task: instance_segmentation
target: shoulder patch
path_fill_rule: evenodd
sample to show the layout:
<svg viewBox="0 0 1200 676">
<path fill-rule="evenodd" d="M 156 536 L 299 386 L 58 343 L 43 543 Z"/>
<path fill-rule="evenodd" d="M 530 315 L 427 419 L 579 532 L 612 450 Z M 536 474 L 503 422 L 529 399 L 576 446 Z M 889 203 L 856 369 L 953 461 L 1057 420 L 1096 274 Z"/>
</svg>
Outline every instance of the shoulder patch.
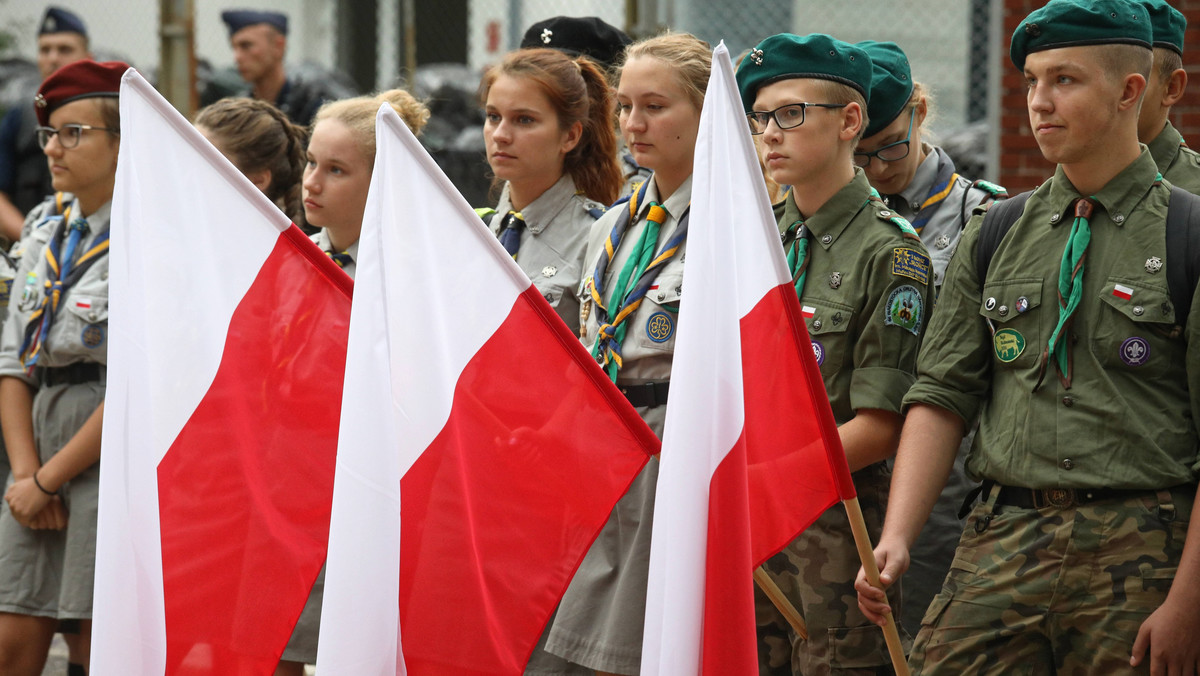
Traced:
<svg viewBox="0 0 1200 676">
<path fill-rule="evenodd" d="M 986 180 L 979 179 L 972 182 L 971 187 L 984 191 L 994 198 L 1006 198 L 1009 196 L 1007 191 L 1004 187 Z"/>
<path fill-rule="evenodd" d="M 920 334 L 923 317 L 923 298 L 920 292 L 914 287 L 910 285 L 902 285 L 892 290 L 885 307 L 884 324 L 890 326 L 896 326 L 906 330 L 916 335 Z"/>
<path fill-rule="evenodd" d="M 893 251 L 893 259 L 891 269 L 893 275 L 910 278 L 924 285 L 928 284 L 930 268 L 930 257 L 917 250 L 904 247 L 895 247 Z"/>
</svg>

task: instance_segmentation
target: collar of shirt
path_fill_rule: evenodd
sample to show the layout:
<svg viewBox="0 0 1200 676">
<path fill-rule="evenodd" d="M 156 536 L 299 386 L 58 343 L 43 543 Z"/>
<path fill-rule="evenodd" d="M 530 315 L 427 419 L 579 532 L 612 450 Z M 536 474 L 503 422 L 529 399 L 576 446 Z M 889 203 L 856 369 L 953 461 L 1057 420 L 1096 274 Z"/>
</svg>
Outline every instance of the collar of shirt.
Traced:
<svg viewBox="0 0 1200 676">
<path fill-rule="evenodd" d="M 326 229 L 323 228 L 309 238 L 324 252 L 341 253 L 346 253 L 350 255 L 354 262 L 357 262 L 357 252 L 359 241 L 356 239 L 354 243 L 343 252 L 334 250 Z"/>
<path fill-rule="evenodd" d="M 926 156 L 918 168 L 908 186 L 899 193 L 904 204 L 898 205 L 894 204 L 888 205 L 895 209 L 900 210 L 902 215 L 909 220 L 919 211 L 922 204 L 927 197 L 937 174 L 939 155 L 944 151 L 923 142 L 922 146 Z"/>
<path fill-rule="evenodd" d="M 1061 166 L 1057 167 L 1047 200 L 1057 218 L 1051 221 L 1051 225 L 1074 222 L 1073 215 L 1070 211 L 1071 203 L 1079 197 L 1094 197 L 1115 225 L 1122 226 L 1138 204 L 1154 186 L 1159 172 L 1152 156 L 1146 147 L 1142 145 L 1142 151 L 1138 158 L 1113 178 L 1099 192 L 1089 196 L 1082 195 L 1071 183 Z"/>
<path fill-rule="evenodd" d="M 668 220 L 673 219 L 677 221 L 683 215 L 691 201 L 691 195 L 692 175 L 688 177 L 665 201 L 660 201 L 660 197 L 657 192 L 657 187 L 652 175 L 647 180 L 649 184 L 644 198 L 638 206 L 637 218 L 643 218 L 651 202 L 658 202 L 668 213 Z"/>
<path fill-rule="evenodd" d="M 564 173 L 557 182 L 524 208 L 519 210 L 528 230 L 535 235 L 540 234 L 542 230 L 567 208 L 577 193 L 576 185 L 569 174 Z M 502 219 L 509 211 L 514 210 L 511 203 L 509 186 L 506 182 L 496 208 L 497 218 Z"/>
<path fill-rule="evenodd" d="M 1180 151 L 1182 137 L 1175 127 L 1168 121 L 1161 132 L 1147 145 L 1157 167 L 1169 168 Z"/>
<path fill-rule="evenodd" d="M 827 250 L 833 245 L 869 200 L 871 188 L 863 171 L 856 167 L 854 177 L 812 215 L 804 221 L 812 235 L 812 240 Z M 794 206 L 794 196 L 789 194 L 788 200 Z M 797 208 L 796 215 L 800 216 Z"/>
<path fill-rule="evenodd" d="M 78 216 L 82 216 L 88 223 L 88 232 L 83 241 L 87 243 L 100 234 L 108 230 L 111 216 L 111 201 L 107 202 L 91 214 L 82 214 L 77 199 L 71 203 L 72 220 Z"/>
</svg>

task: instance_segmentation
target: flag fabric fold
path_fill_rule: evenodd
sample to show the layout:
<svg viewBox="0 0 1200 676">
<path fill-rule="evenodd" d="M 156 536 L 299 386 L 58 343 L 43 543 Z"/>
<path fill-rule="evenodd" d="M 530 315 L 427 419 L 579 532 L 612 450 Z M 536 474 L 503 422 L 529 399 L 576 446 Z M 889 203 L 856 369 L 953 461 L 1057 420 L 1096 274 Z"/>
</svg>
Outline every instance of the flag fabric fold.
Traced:
<svg viewBox="0 0 1200 676">
<path fill-rule="evenodd" d="M 519 674 L 575 570 L 618 499 L 658 447 L 657 440 L 390 108 L 384 105 L 376 122 L 377 152 L 361 237 L 349 342 L 318 663 L 320 674 L 416 675 Z"/>
<path fill-rule="evenodd" d="M 122 131 L 111 224 L 108 384 L 103 432 L 91 673 L 101 676 L 272 674 L 325 557 L 352 283 L 280 211 L 132 69 L 124 76 L 120 97 Z"/>
<path fill-rule="evenodd" d="M 716 48 L 702 114 L 694 161 L 692 214 L 673 367 L 671 397 L 667 409 L 655 512 L 642 666 L 643 675 L 757 674 L 757 663 L 752 576 L 754 568 L 781 549 L 836 501 L 854 497 L 854 488 L 779 239 L 778 232 L 741 105 L 728 52 L 723 43 Z"/>
</svg>

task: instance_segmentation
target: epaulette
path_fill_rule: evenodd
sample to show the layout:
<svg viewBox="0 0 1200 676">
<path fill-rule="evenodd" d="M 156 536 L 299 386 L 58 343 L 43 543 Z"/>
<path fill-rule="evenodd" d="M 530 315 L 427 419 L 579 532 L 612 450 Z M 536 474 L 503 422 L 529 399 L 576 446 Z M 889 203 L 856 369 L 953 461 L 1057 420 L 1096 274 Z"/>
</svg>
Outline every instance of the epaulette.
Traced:
<svg viewBox="0 0 1200 676">
<path fill-rule="evenodd" d="M 491 221 L 496 214 L 497 213 L 495 209 L 490 207 L 474 208 L 475 213 L 482 219 L 484 223 L 490 226 Z"/>
<path fill-rule="evenodd" d="M 986 180 L 978 179 L 971 183 L 970 187 L 978 189 L 988 193 L 994 199 L 1007 199 L 1009 195 L 1004 187 Z"/>
<path fill-rule="evenodd" d="M 875 215 L 883 221 L 889 222 L 898 227 L 904 237 L 920 241 L 920 236 L 907 219 L 892 211 L 882 199 L 876 190 L 872 187 L 868 201 L 876 205 Z"/>
</svg>

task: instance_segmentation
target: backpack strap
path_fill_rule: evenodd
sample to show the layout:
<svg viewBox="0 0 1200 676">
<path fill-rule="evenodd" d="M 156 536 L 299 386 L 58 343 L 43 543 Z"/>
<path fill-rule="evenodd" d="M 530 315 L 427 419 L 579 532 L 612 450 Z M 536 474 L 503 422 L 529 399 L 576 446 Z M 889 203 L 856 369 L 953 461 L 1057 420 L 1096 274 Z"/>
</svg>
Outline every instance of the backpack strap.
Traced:
<svg viewBox="0 0 1200 676">
<path fill-rule="evenodd" d="M 998 246 L 1012 226 L 1022 215 L 1025 204 L 1034 191 L 1030 190 L 1019 194 L 1008 199 L 992 203 L 984 217 L 976 250 L 976 268 L 981 290 L 985 282 L 990 264 Z"/>
<path fill-rule="evenodd" d="M 1192 299 L 1200 274 L 1200 197 L 1176 186 L 1172 186 L 1167 215 L 1165 240 L 1168 263 L 1166 273 L 1169 292 L 1176 316 L 1176 325 L 1185 326 L 1190 312 Z"/>
</svg>

